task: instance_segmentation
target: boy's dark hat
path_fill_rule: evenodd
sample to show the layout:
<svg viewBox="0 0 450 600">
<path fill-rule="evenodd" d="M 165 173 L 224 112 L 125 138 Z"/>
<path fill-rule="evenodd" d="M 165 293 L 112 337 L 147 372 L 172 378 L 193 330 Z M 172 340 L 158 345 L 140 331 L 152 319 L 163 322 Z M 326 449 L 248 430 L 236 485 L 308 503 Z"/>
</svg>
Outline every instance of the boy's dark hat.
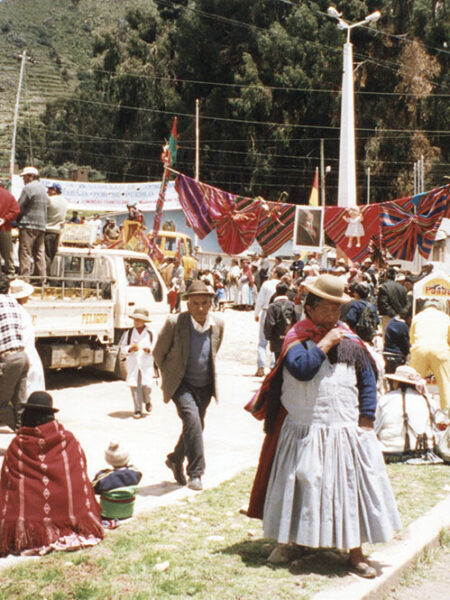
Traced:
<svg viewBox="0 0 450 600">
<path fill-rule="evenodd" d="M 44 391 L 35 391 L 28 397 L 28 401 L 20 404 L 27 409 L 34 409 L 42 411 L 42 412 L 55 413 L 59 411 L 59 409 L 53 407 L 53 399 L 51 395 Z"/>
<path fill-rule="evenodd" d="M 202 295 L 215 296 L 214 292 L 211 292 L 210 290 L 204 282 L 200 280 L 194 280 L 184 294 L 182 299 L 187 299 L 191 296 L 196 295 Z"/>
</svg>

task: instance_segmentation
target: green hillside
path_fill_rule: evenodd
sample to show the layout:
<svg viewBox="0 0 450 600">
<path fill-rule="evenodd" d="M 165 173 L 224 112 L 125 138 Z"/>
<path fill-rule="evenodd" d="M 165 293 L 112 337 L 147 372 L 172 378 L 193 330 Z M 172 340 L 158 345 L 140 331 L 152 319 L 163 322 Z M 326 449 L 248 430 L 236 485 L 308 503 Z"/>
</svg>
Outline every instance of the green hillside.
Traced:
<svg viewBox="0 0 450 600">
<path fill-rule="evenodd" d="M 76 87 L 84 69 L 88 68 L 95 31 L 99 28 L 108 27 L 117 28 L 127 9 L 134 6 L 145 4 L 144 0 L 0 0 L 0 165 L 8 164 L 14 107 L 20 66 L 17 56 L 24 49 L 37 61 L 33 64 L 27 64 L 25 75 L 20 112 L 20 121 L 25 122 L 28 116 L 38 114 L 48 100 L 68 94 Z"/>
</svg>

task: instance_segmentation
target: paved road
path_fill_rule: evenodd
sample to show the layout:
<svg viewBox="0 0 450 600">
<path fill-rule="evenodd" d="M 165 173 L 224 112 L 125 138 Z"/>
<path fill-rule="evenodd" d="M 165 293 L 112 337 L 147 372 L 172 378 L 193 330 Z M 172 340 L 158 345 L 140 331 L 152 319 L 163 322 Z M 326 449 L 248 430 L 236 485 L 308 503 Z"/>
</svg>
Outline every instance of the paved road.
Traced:
<svg viewBox="0 0 450 600">
<path fill-rule="evenodd" d="M 60 410 L 57 417 L 79 440 L 87 456 L 88 470 L 91 477 L 99 470 L 105 467 L 104 452 L 110 440 L 117 440 L 129 449 L 131 461 L 144 473 L 136 503 L 136 513 L 149 509 L 160 504 L 174 501 L 193 492 L 176 484 L 171 473 L 164 464 L 167 453 L 171 451 L 182 428 L 173 403 L 163 404 L 161 391 L 156 385 L 153 394 L 153 413 L 140 421 L 133 418 L 131 393 L 125 382 L 101 377 L 87 371 L 70 370 L 51 373 L 47 378 L 47 386 L 54 399 L 54 403 Z M 228 310 L 223 315 L 226 325 L 223 347 L 220 352 L 218 365 L 221 399 L 219 404 L 212 402 L 207 412 L 205 434 L 207 468 L 203 481 L 205 487 L 211 487 L 233 476 L 243 469 L 256 464 L 262 440 L 262 425 L 242 409 L 262 381 L 253 377 L 256 367 L 256 345 L 257 327 L 252 314 Z M 0 427 L 0 455 L 4 452 L 13 436 L 7 427 Z"/>
</svg>

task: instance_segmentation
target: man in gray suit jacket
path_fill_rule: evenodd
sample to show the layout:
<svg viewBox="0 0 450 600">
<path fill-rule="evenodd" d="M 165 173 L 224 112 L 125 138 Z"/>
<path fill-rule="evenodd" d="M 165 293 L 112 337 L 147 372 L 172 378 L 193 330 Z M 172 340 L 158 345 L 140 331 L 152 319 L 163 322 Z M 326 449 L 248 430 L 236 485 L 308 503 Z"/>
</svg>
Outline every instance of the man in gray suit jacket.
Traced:
<svg viewBox="0 0 450 600">
<path fill-rule="evenodd" d="M 173 400 L 183 424 L 182 432 L 174 449 L 167 457 L 166 464 L 172 471 L 177 482 L 182 485 L 186 485 L 184 470 L 184 459 L 187 458 L 188 487 L 194 490 L 202 490 L 201 478 L 205 468 L 203 437 L 204 419 L 207 408 L 213 395 L 217 399 L 217 387 L 215 359 L 223 338 L 223 322 L 209 313 L 214 295 L 202 281 L 194 281 L 184 296 L 187 300 L 187 312 L 169 316 L 158 337 L 153 353 L 154 359 L 161 372 L 163 396 L 166 403 Z"/>
</svg>

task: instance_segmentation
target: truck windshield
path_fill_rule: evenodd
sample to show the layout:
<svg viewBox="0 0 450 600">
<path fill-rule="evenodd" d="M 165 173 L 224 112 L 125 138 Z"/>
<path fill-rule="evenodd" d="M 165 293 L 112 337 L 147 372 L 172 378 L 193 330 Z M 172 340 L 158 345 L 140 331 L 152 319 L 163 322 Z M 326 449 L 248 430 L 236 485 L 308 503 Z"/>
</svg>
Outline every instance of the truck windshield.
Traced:
<svg viewBox="0 0 450 600">
<path fill-rule="evenodd" d="M 142 287 L 149 287 L 151 290 L 154 297 L 155 301 L 162 301 L 162 292 L 161 285 L 155 272 L 151 264 L 144 260 L 131 258 L 124 258 L 126 277 L 129 286 Z"/>
</svg>

